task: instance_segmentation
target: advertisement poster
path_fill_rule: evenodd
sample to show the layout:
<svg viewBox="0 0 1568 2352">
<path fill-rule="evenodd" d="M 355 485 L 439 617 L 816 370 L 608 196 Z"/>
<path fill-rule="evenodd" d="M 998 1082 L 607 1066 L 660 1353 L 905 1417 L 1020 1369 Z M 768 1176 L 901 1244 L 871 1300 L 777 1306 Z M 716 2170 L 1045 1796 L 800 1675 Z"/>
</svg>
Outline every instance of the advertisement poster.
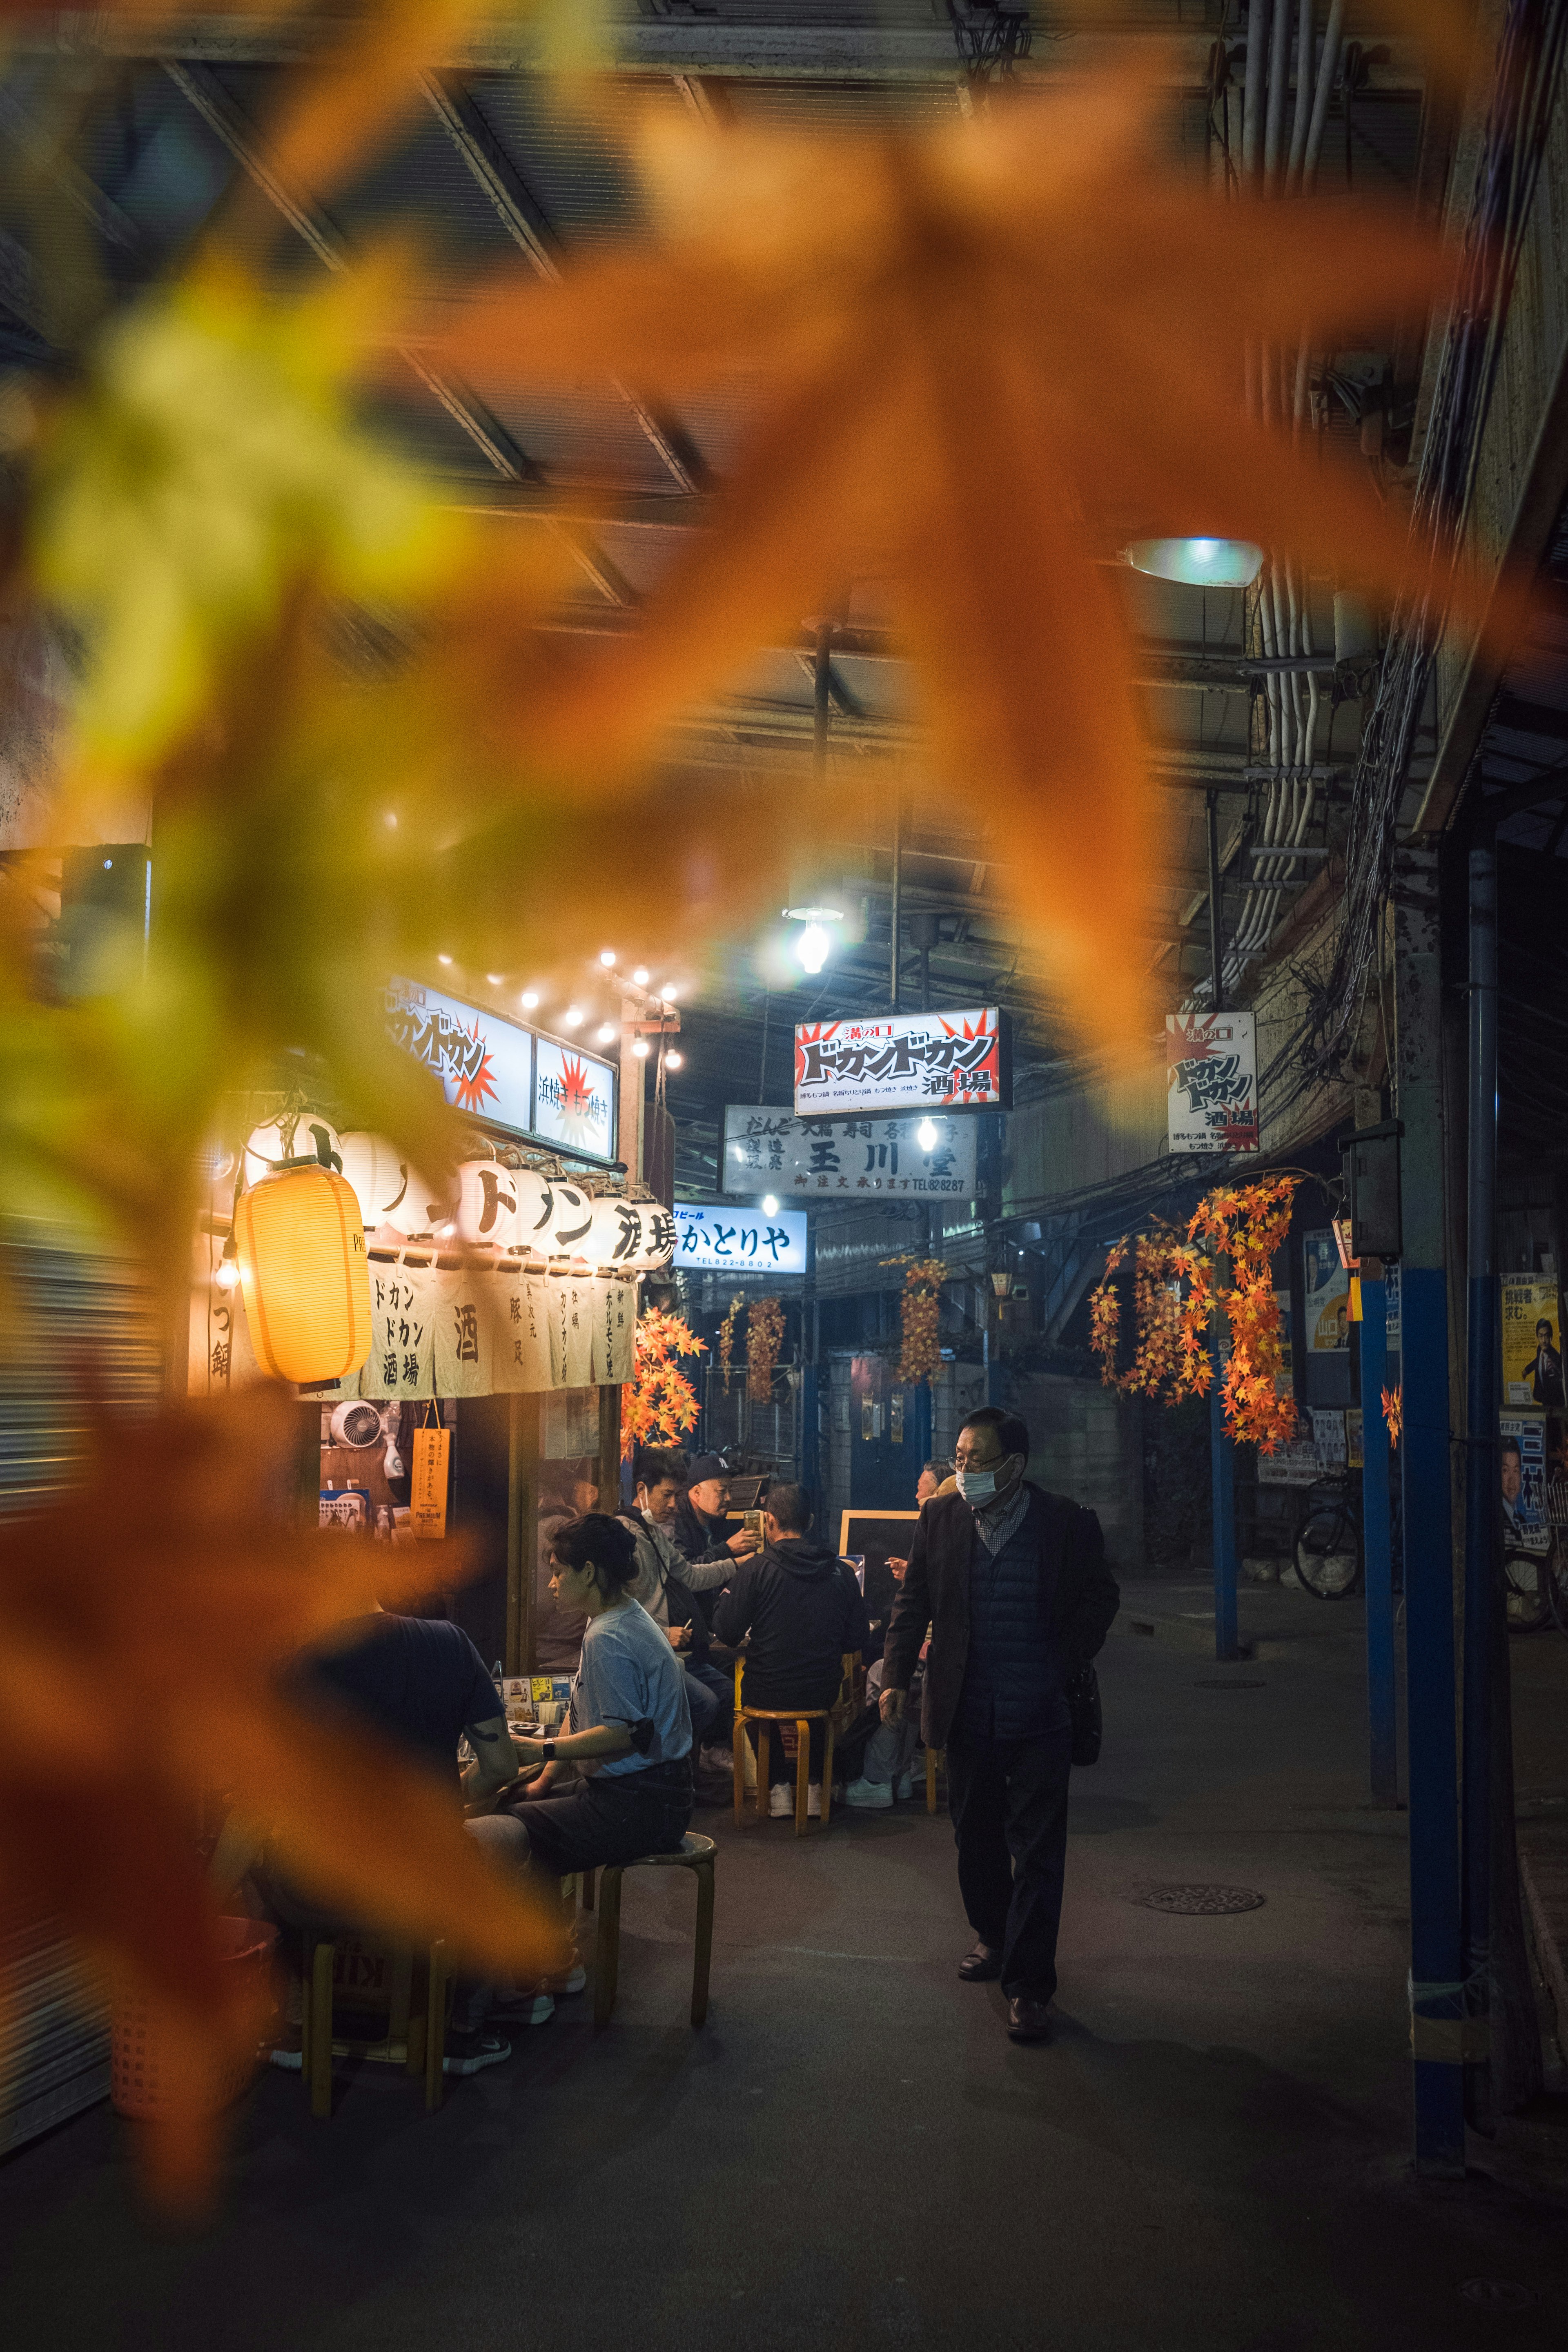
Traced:
<svg viewBox="0 0 1568 2352">
<path fill-rule="evenodd" d="M 897 1118 L 804 1118 L 767 1107 L 730 1106 L 726 1108 L 721 1186 L 726 1192 L 865 1192 L 973 1198 L 976 1190 L 977 1126 L 965 1116 L 921 1113 Z"/>
<path fill-rule="evenodd" d="M 1349 1349 L 1349 1274 L 1342 1264 L 1331 1227 L 1303 1235 L 1305 1278 L 1305 1337 L 1308 1352 L 1331 1352 Z"/>
<path fill-rule="evenodd" d="M 460 1109 L 522 1134 L 531 1129 L 534 1039 L 531 1031 L 492 1012 L 472 1006 L 416 983 L 394 979 L 385 991 L 386 1027 L 392 1040 L 441 1079 L 447 1101 Z"/>
<path fill-rule="evenodd" d="M 1543 1411 L 1521 1411 L 1500 1415 L 1500 1475 L 1505 1549 L 1543 1554 L 1550 1547 L 1550 1529 L 1545 1512 L 1546 1444 L 1546 1416 Z"/>
<path fill-rule="evenodd" d="M 535 1042 L 535 1082 L 533 1133 L 571 1151 L 607 1160 L 615 1158 L 616 1072 L 614 1065 L 574 1046 L 568 1048 L 541 1035 Z"/>
<path fill-rule="evenodd" d="M 879 1018 L 796 1025 L 795 1035 L 795 1111 L 801 1117 L 953 1107 L 1011 1108 L 1011 1067 L 1006 1028 L 996 1007 L 933 1013 L 891 1013 Z"/>
<path fill-rule="evenodd" d="M 679 1267 L 734 1273 L 803 1276 L 806 1270 L 808 1218 L 803 1210 L 781 1210 L 770 1215 L 729 1205 L 690 1206 L 677 1202 L 674 1213 L 677 1231 L 674 1264 Z"/>
<path fill-rule="evenodd" d="M 1166 1016 L 1166 1043 L 1169 1149 L 1173 1152 L 1215 1153 L 1259 1150 L 1255 1016 L 1249 1012 Z"/>
<path fill-rule="evenodd" d="M 450 1432 L 446 1426 L 417 1428 L 413 1435 L 409 1526 L 416 1538 L 443 1539 L 447 1528 Z"/>
<path fill-rule="evenodd" d="M 1504 1402 L 1509 1405 L 1563 1410 L 1564 1402 L 1560 1310 L 1555 1277 L 1541 1275 L 1505 1275 L 1500 1277 L 1501 1359 Z"/>
</svg>

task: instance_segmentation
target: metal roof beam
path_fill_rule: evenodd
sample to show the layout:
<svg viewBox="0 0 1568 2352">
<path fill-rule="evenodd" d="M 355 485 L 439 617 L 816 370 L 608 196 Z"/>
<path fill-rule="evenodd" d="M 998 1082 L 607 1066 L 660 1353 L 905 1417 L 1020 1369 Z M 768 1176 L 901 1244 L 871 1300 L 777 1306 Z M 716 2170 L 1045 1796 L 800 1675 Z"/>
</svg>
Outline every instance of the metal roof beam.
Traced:
<svg viewBox="0 0 1568 2352">
<path fill-rule="evenodd" d="M 539 277 L 556 282 L 563 273 L 557 257 L 558 240 L 543 209 L 496 136 L 472 96 L 440 73 L 421 74 L 420 86 L 434 114 L 505 227 Z M 680 426 L 659 417 L 648 404 L 618 378 L 610 379 L 680 491 L 691 493 L 705 486 L 708 472 Z"/>
</svg>

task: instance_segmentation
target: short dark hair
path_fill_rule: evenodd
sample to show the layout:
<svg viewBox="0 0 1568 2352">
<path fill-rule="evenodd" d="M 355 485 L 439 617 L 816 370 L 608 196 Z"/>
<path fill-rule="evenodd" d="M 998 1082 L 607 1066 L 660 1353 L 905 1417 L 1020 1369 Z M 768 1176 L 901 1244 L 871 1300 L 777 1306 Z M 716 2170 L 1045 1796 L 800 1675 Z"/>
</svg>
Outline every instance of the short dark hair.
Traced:
<svg viewBox="0 0 1568 2352">
<path fill-rule="evenodd" d="M 1536 1322 L 1535 1328 L 1538 1334 L 1544 1329 L 1550 1339 L 1552 1327 L 1551 1321 L 1547 1318 L 1542 1318 Z"/>
<path fill-rule="evenodd" d="M 1030 1450 L 1030 1439 L 1026 1425 L 1021 1418 L 999 1406 L 986 1405 L 968 1413 L 961 1425 L 963 1429 L 987 1427 L 994 1430 L 1004 1455 L 1021 1455 L 1026 1462 Z"/>
<path fill-rule="evenodd" d="M 765 1506 L 766 1512 L 774 1518 L 783 1533 L 803 1535 L 810 1529 L 814 1516 L 807 1489 L 798 1483 L 775 1482 L 769 1485 Z"/>
<path fill-rule="evenodd" d="M 1505 1436 L 1501 1441 L 1500 1448 L 1500 1458 L 1510 1454 L 1519 1458 L 1522 1465 L 1522 1455 L 1521 1444 L 1516 1438 Z"/>
<path fill-rule="evenodd" d="M 672 1483 L 683 1488 L 687 1483 L 685 1465 L 673 1450 L 648 1447 L 642 1450 L 637 1456 L 635 1474 L 637 1484 L 645 1486 L 650 1489 L 662 1483 Z"/>
<path fill-rule="evenodd" d="M 592 1565 L 605 1591 L 634 1581 L 638 1572 L 636 1539 L 630 1528 L 613 1517 L 595 1511 L 569 1519 L 554 1530 L 549 1540 L 549 1552 L 558 1562 L 579 1571 Z"/>
<path fill-rule="evenodd" d="M 951 1459 L 933 1457 L 922 1464 L 922 1474 L 929 1473 L 943 1482 L 953 1475 L 953 1465 Z"/>
</svg>

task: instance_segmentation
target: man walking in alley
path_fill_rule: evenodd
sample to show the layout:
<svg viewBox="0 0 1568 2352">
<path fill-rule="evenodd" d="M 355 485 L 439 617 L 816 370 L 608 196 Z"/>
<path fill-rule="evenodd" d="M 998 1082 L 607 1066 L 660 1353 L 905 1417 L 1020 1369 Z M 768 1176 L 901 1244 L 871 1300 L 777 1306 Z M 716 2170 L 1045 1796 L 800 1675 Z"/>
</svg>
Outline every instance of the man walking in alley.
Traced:
<svg viewBox="0 0 1568 2352">
<path fill-rule="evenodd" d="M 1026 1480 L 1030 1436 L 1019 1417 L 988 1405 L 968 1417 L 955 1448 L 958 1492 L 928 1501 L 921 1512 L 887 1636 L 880 1708 L 884 1724 L 901 1721 L 910 1678 L 930 1625 L 921 1723 L 927 1747 L 945 1748 L 961 1893 L 978 1941 L 958 1969 L 967 1982 L 1001 1979 L 1012 2038 L 1026 2042 L 1047 2039 L 1064 1875 L 1071 1736 L 1068 1683 L 1100 1650 L 1120 1603 L 1096 1514 Z"/>
</svg>

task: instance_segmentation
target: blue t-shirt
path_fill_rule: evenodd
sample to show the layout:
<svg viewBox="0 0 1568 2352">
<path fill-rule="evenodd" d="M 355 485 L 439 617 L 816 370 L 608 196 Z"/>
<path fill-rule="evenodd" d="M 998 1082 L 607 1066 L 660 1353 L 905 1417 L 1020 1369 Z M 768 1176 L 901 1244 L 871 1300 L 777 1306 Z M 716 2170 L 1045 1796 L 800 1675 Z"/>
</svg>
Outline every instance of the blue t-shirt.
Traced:
<svg viewBox="0 0 1568 2352">
<path fill-rule="evenodd" d="M 691 1732 L 683 1667 L 663 1632 L 639 1602 L 629 1601 L 593 1617 L 584 1633 L 581 1664 L 573 1684 L 568 1729 L 578 1732 L 608 1724 L 652 1727 L 647 1750 L 611 1759 L 586 1759 L 581 1768 L 593 1776 L 626 1776 L 690 1754 Z"/>
<path fill-rule="evenodd" d="M 301 1688 L 343 1705 L 422 1763 L 436 1766 L 448 1780 L 457 1780 L 457 1742 L 468 1727 L 505 1717 L 505 1705 L 474 1644 L 461 1628 L 450 1622 L 378 1613 L 363 1620 L 363 1631 L 343 1646 L 318 1655 L 301 1667 L 298 1679 Z"/>
</svg>

